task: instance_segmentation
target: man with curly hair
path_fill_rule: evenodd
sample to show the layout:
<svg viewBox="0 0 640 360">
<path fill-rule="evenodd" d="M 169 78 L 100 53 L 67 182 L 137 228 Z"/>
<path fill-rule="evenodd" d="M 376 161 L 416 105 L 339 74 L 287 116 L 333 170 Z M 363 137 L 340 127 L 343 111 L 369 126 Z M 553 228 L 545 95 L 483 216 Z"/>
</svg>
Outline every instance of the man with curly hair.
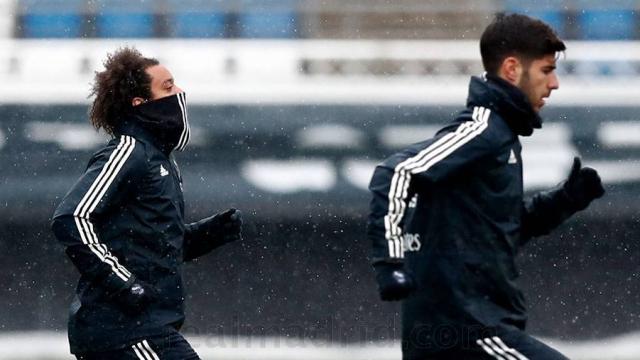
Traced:
<svg viewBox="0 0 640 360">
<path fill-rule="evenodd" d="M 175 83 L 170 71 L 155 59 L 144 57 L 134 48 L 122 48 L 107 57 L 104 71 L 96 73 L 92 94 L 95 98 L 90 110 L 91 124 L 113 136 L 110 142 L 92 156 L 84 173 L 63 199 L 53 215 L 52 229 L 81 275 L 70 311 L 69 338 L 71 351 L 79 359 L 198 359 L 198 355 L 178 332 L 184 320 L 184 289 L 181 272 L 182 263 L 197 258 L 226 243 L 241 239 L 241 213 L 233 208 L 192 224 L 185 224 L 181 174 L 171 152 L 184 149 L 190 137 L 185 94 Z"/>
</svg>

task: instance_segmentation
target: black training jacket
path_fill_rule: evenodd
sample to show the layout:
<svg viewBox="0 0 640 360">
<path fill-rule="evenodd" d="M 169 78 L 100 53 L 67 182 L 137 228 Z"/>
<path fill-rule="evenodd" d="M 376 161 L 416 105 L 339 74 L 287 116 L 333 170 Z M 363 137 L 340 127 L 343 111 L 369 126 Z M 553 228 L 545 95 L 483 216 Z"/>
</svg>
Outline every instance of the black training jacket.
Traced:
<svg viewBox="0 0 640 360">
<path fill-rule="evenodd" d="M 548 233 L 573 213 L 561 188 L 538 194 L 527 200 L 523 201 L 522 161 L 519 135 L 530 135 L 534 128 L 541 127 L 541 121 L 521 91 L 500 78 L 471 78 L 467 107 L 454 121 L 444 127 L 431 139 L 415 144 L 388 158 L 376 168 L 369 187 L 373 195 L 368 223 L 368 235 L 373 245 L 373 262 L 403 262 L 419 283 L 417 292 L 403 302 L 403 343 L 405 355 L 417 351 L 432 351 L 463 344 L 464 339 L 474 336 L 469 331 L 499 326 L 525 327 L 526 311 L 523 295 L 514 282 L 518 276 L 514 260 L 518 249 L 532 237 Z"/>
<path fill-rule="evenodd" d="M 91 352 L 121 348 L 129 345 L 134 339 L 164 333 L 170 328 L 180 328 L 184 319 L 184 292 L 181 270 L 182 263 L 204 254 L 213 247 L 197 225 L 185 225 L 182 183 L 178 167 L 168 147 L 157 140 L 163 137 L 153 134 L 131 123 L 125 123 L 109 143 L 91 157 L 85 172 L 64 198 L 54 214 L 52 227 L 57 238 L 65 247 L 66 253 L 81 274 L 74 301 L 71 306 L 69 325 L 69 338 L 72 353 Z M 156 288 L 159 296 L 139 315 L 128 315 L 115 300 L 119 291 L 131 285 L 136 278 L 150 284 Z"/>
</svg>

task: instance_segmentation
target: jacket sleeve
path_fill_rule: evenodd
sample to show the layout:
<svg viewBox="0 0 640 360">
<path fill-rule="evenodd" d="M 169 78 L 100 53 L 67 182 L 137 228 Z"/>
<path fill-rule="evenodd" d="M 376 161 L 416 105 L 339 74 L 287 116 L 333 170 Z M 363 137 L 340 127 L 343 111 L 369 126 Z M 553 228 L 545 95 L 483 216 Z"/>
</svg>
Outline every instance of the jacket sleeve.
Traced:
<svg viewBox="0 0 640 360">
<path fill-rule="evenodd" d="M 184 256 L 183 260 L 186 262 L 190 261 L 207 254 L 216 248 L 225 244 L 222 240 L 218 233 L 213 233 L 211 232 L 207 223 L 208 218 L 196 222 L 185 225 L 184 248 Z"/>
<path fill-rule="evenodd" d="M 404 256 L 403 233 L 403 222 L 408 203 L 414 192 L 427 190 L 430 185 L 444 181 L 459 173 L 467 167 L 477 164 L 478 160 L 495 153 L 513 141 L 514 135 L 503 120 L 491 113 L 490 109 L 475 107 L 472 113 L 463 113 L 452 130 L 438 133 L 434 139 L 415 145 L 400 153 L 394 155 L 376 168 L 369 186 L 373 197 L 370 204 L 367 234 L 373 245 L 373 262 L 401 262 Z"/>
<path fill-rule="evenodd" d="M 206 254 L 210 251 L 209 247 L 205 248 L 204 244 L 208 243 L 204 238 L 204 227 L 198 222 L 194 222 L 196 223 L 185 224 L 185 230 L 183 252 L 183 261 L 187 262 L 195 259 Z"/>
<path fill-rule="evenodd" d="M 550 190 L 540 192 L 523 201 L 522 207 L 520 243 L 521 247 L 534 237 L 546 235 L 574 214 L 576 211 L 569 200 L 562 185 Z"/>
<path fill-rule="evenodd" d="M 135 278 L 114 254 L 112 249 L 102 241 L 96 220 L 108 218 L 110 212 L 117 211 L 121 207 L 138 183 L 146 167 L 144 151 L 134 138 L 127 136 L 121 136 L 92 158 L 85 172 L 66 195 L 54 213 L 52 224 L 52 229 L 56 237 L 65 247 L 65 252 L 82 275 L 93 282 L 99 282 L 107 292 L 115 292 L 133 283 Z"/>
<path fill-rule="evenodd" d="M 219 237 L 217 233 L 213 233 L 208 225 L 211 218 L 206 218 L 196 222 L 185 224 L 185 229 L 183 247 L 183 261 L 188 262 L 207 254 L 214 249 L 225 244 Z M 172 153 L 171 160 L 174 164 L 177 171 L 180 183 L 182 183 L 181 173 L 177 162 Z"/>
<path fill-rule="evenodd" d="M 242 212 L 234 208 L 230 208 L 203 219 L 197 222 L 185 225 L 184 247 L 183 258 L 184 261 L 189 261 L 206 254 L 219 247 L 227 243 L 237 241 L 242 239 Z"/>
</svg>

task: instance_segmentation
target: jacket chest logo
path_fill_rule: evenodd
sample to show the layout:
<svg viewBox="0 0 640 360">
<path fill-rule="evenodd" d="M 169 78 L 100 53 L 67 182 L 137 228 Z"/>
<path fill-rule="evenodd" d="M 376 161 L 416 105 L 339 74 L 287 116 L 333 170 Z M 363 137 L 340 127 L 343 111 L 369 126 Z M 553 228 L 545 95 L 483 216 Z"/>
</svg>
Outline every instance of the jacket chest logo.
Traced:
<svg viewBox="0 0 640 360">
<path fill-rule="evenodd" d="M 169 171 L 164 168 L 163 165 L 160 165 L 160 176 L 164 177 L 165 176 L 169 175 Z"/>
<path fill-rule="evenodd" d="M 410 201 L 408 205 L 409 208 L 415 208 L 417 206 L 418 198 L 418 194 L 415 194 Z"/>
<path fill-rule="evenodd" d="M 516 164 L 518 163 L 517 158 L 513 149 L 511 149 L 510 156 L 508 160 L 508 164 Z"/>
</svg>

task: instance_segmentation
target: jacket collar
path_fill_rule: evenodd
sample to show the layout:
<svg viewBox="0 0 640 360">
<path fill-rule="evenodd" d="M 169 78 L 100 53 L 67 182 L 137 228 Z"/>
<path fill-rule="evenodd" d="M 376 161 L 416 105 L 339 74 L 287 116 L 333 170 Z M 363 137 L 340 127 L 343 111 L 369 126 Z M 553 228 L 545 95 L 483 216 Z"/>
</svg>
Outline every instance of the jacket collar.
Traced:
<svg viewBox="0 0 640 360">
<path fill-rule="evenodd" d="M 167 156 L 171 153 L 173 149 L 169 145 L 165 144 L 160 140 L 158 136 L 154 136 L 154 134 L 148 130 L 136 123 L 135 119 L 129 117 L 120 123 L 115 130 L 115 135 L 128 135 L 133 137 L 139 140 L 143 140 L 152 144 L 153 145 Z"/>
<path fill-rule="evenodd" d="M 516 135 L 527 136 L 532 134 L 534 129 L 539 129 L 542 125 L 542 120 L 534 109 L 526 96 L 520 89 L 499 77 L 486 74 L 481 77 L 472 77 L 469 86 L 469 93 L 467 101 L 467 107 L 480 106 L 488 107 L 498 112 Z"/>
</svg>

